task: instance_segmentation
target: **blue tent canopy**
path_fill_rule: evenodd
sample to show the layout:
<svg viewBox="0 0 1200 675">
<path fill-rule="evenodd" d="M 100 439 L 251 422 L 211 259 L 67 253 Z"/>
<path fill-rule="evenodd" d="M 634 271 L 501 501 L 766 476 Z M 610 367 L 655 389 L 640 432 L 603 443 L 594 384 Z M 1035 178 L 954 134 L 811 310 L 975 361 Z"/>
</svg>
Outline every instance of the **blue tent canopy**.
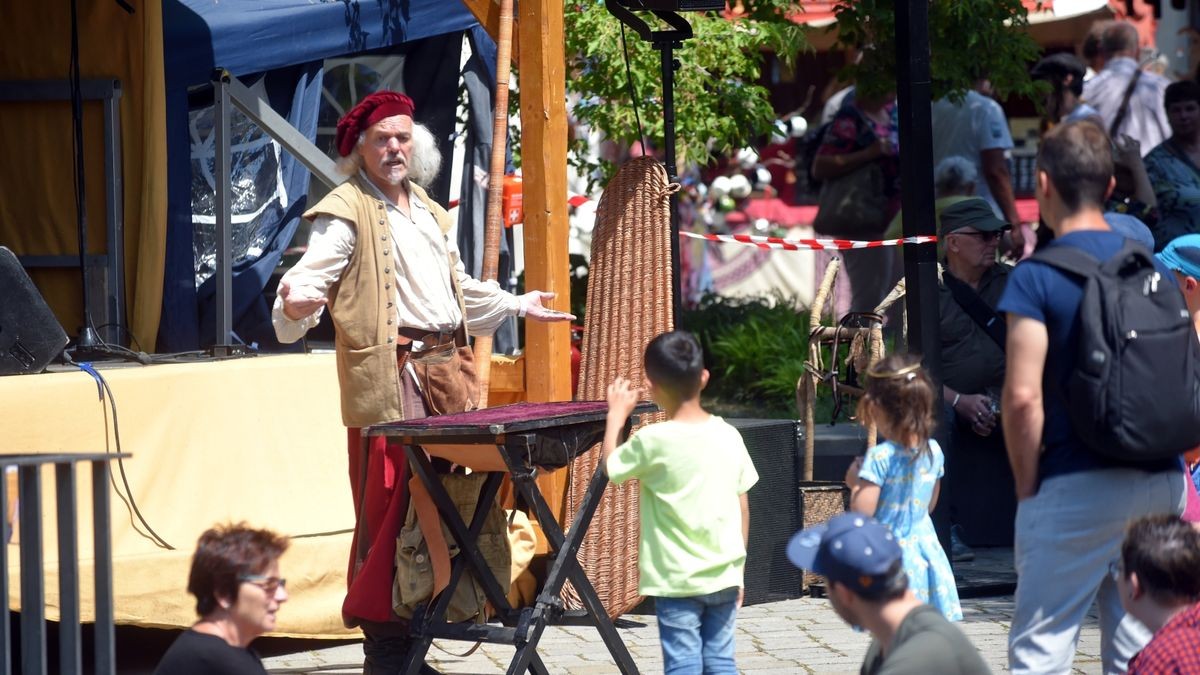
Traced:
<svg viewBox="0 0 1200 675">
<path fill-rule="evenodd" d="M 167 0 L 162 4 L 167 88 L 208 83 L 213 67 L 220 66 L 239 76 L 345 55 L 377 49 L 464 30 L 478 23 L 463 3 L 453 0 L 191 0 Z"/>
<path fill-rule="evenodd" d="M 188 123 L 190 89 L 207 84 L 217 66 L 249 81 L 265 74 L 267 98 L 272 107 L 313 140 L 322 80 L 321 62 L 328 58 L 388 49 L 442 35 L 461 37 L 462 31 L 479 24 L 463 3 L 450 0 L 167 0 L 163 4 L 164 60 L 166 92 L 168 156 L 168 229 L 164 270 L 163 309 L 159 333 L 159 350 L 172 351 L 194 349 L 208 342 L 213 309 L 211 280 L 196 289 L 191 196 L 192 163 Z M 270 326 L 261 292 L 294 232 L 306 198 L 308 171 L 287 155 L 280 164 L 290 204 L 270 215 L 278 229 L 259 258 L 233 267 L 235 322 L 247 341 L 257 338 L 252 326 Z M 456 82 L 447 83 L 452 95 Z"/>
</svg>

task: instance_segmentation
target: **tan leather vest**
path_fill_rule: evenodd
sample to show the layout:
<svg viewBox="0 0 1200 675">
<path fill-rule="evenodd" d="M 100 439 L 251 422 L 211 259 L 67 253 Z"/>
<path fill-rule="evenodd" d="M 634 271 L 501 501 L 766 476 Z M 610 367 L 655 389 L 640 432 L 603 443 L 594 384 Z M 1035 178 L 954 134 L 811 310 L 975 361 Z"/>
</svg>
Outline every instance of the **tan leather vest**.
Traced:
<svg viewBox="0 0 1200 675">
<path fill-rule="evenodd" d="M 398 314 L 392 304 L 396 267 L 385 202 L 357 174 L 337 187 L 303 215 L 311 221 L 319 215 L 328 215 L 349 222 L 356 230 L 355 247 L 339 279 L 328 291 L 328 311 L 335 326 L 335 347 L 343 423 L 349 427 L 361 427 L 404 419 L 396 346 Z M 420 187 L 409 183 L 410 199 L 418 199 L 428 207 L 445 235 L 453 225 L 448 213 L 429 197 Z M 463 297 L 454 269 L 456 261 L 448 259 L 446 273 L 451 276 L 454 292 L 465 320 Z"/>
</svg>

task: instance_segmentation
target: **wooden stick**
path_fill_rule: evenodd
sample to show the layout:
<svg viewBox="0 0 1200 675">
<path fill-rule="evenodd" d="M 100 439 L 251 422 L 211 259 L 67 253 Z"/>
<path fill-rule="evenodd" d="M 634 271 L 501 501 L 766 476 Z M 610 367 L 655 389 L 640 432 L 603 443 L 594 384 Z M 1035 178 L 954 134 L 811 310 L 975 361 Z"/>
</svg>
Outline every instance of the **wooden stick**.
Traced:
<svg viewBox="0 0 1200 675">
<path fill-rule="evenodd" d="M 500 0 L 496 69 L 496 89 L 494 101 L 494 120 L 485 227 L 485 239 L 482 266 L 481 280 L 495 280 L 498 275 L 498 262 L 500 239 L 503 226 L 502 203 L 508 121 L 508 99 L 510 80 L 513 25 L 513 0 Z M 490 379 L 490 370 L 493 342 L 492 335 L 476 337 L 474 351 L 479 389 L 479 408 L 487 407 Z"/>
<path fill-rule="evenodd" d="M 800 378 L 801 395 L 806 403 L 804 412 L 805 434 L 803 475 L 804 481 L 813 481 L 813 467 L 815 451 L 815 419 L 816 377 L 806 371 Z"/>
<path fill-rule="evenodd" d="M 817 389 L 817 377 L 806 370 L 801 376 L 797 388 L 797 399 L 803 402 L 803 413 L 805 426 L 805 441 L 803 465 L 803 477 L 805 481 L 812 481 L 815 450 L 815 401 Z M 810 331 L 814 332 L 821 327 L 821 317 L 826 300 L 832 288 L 839 268 L 840 260 L 835 257 L 829 261 L 810 310 Z M 817 368 L 821 368 L 820 338 L 809 340 L 810 363 Z"/>
<path fill-rule="evenodd" d="M 861 326 L 845 326 L 841 327 L 833 326 L 821 326 L 810 334 L 810 340 L 817 342 L 832 342 L 836 335 L 841 344 L 846 344 L 858 334 L 870 334 L 871 327 Z"/>
<path fill-rule="evenodd" d="M 830 293 L 836 277 L 840 263 L 839 259 L 835 257 L 830 260 L 826 268 L 820 285 L 816 293 L 810 312 L 810 329 L 814 330 L 821 325 L 820 320 L 825 302 L 827 297 Z"/>
</svg>

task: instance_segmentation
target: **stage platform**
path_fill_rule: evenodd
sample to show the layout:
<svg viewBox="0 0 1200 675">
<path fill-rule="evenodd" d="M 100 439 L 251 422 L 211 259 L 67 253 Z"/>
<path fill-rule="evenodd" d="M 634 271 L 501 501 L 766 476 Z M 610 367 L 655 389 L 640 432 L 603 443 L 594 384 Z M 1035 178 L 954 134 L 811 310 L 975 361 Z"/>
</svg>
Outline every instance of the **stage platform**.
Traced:
<svg viewBox="0 0 1200 675">
<path fill-rule="evenodd" d="M 281 573 L 288 578 L 289 602 L 279 616 L 278 635 L 302 637 L 347 637 L 358 633 L 342 627 L 340 612 L 354 518 L 347 475 L 346 432 L 341 422 L 334 354 L 256 356 L 230 360 L 158 365 L 97 364 L 112 390 L 117 414 L 116 425 L 98 396 L 97 382 L 78 369 L 0 378 L 0 454 L 117 451 L 113 427 L 119 428 L 122 451 L 133 455 L 123 463 L 134 500 L 150 526 L 175 550 L 164 549 L 151 540 L 119 499 L 112 499 L 115 609 L 117 623 L 151 627 L 185 627 L 195 622 L 194 600 L 185 590 L 191 554 L 198 536 L 215 522 L 244 521 L 289 535 L 293 543 L 281 562 Z M 46 554 L 46 615 L 53 620 L 58 617 L 54 474 L 46 470 L 43 481 Z M 83 620 L 92 621 L 90 479 L 80 481 L 79 508 Z M 10 541 L 10 607 L 18 610 L 17 544 Z M 116 461 L 112 463 L 115 487 L 125 493 Z"/>
</svg>

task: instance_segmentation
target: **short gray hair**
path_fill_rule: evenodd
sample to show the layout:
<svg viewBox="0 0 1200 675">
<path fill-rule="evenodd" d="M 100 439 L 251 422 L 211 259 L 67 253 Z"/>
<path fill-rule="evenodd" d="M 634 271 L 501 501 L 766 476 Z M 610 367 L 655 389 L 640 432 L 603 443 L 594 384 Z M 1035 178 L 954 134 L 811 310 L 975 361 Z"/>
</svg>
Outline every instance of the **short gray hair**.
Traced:
<svg viewBox="0 0 1200 675">
<path fill-rule="evenodd" d="M 429 187 L 440 171 L 442 160 L 442 155 L 431 132 L 426 126 L 413 122 L 413 150 L 409 162 L 409 179 L 423 187 Z M 359 134 L 354 150 L 347 156 L 339 157 L 336 161 L 336 168 L 339 173 L 349 176 L 357 174 L 362 168 L 363 160 L 357 149 L 365 140 L 365 132 Z"/>
<path fill-rule="evenodd" d="M 948 156 L 936 164 L 934 171 L 934 184 L 935 196 L 939 198 L 954 195 L 965 195 L 973 194 L 977 178 L 976 166 L 964 156 Z"/>
</svg>

